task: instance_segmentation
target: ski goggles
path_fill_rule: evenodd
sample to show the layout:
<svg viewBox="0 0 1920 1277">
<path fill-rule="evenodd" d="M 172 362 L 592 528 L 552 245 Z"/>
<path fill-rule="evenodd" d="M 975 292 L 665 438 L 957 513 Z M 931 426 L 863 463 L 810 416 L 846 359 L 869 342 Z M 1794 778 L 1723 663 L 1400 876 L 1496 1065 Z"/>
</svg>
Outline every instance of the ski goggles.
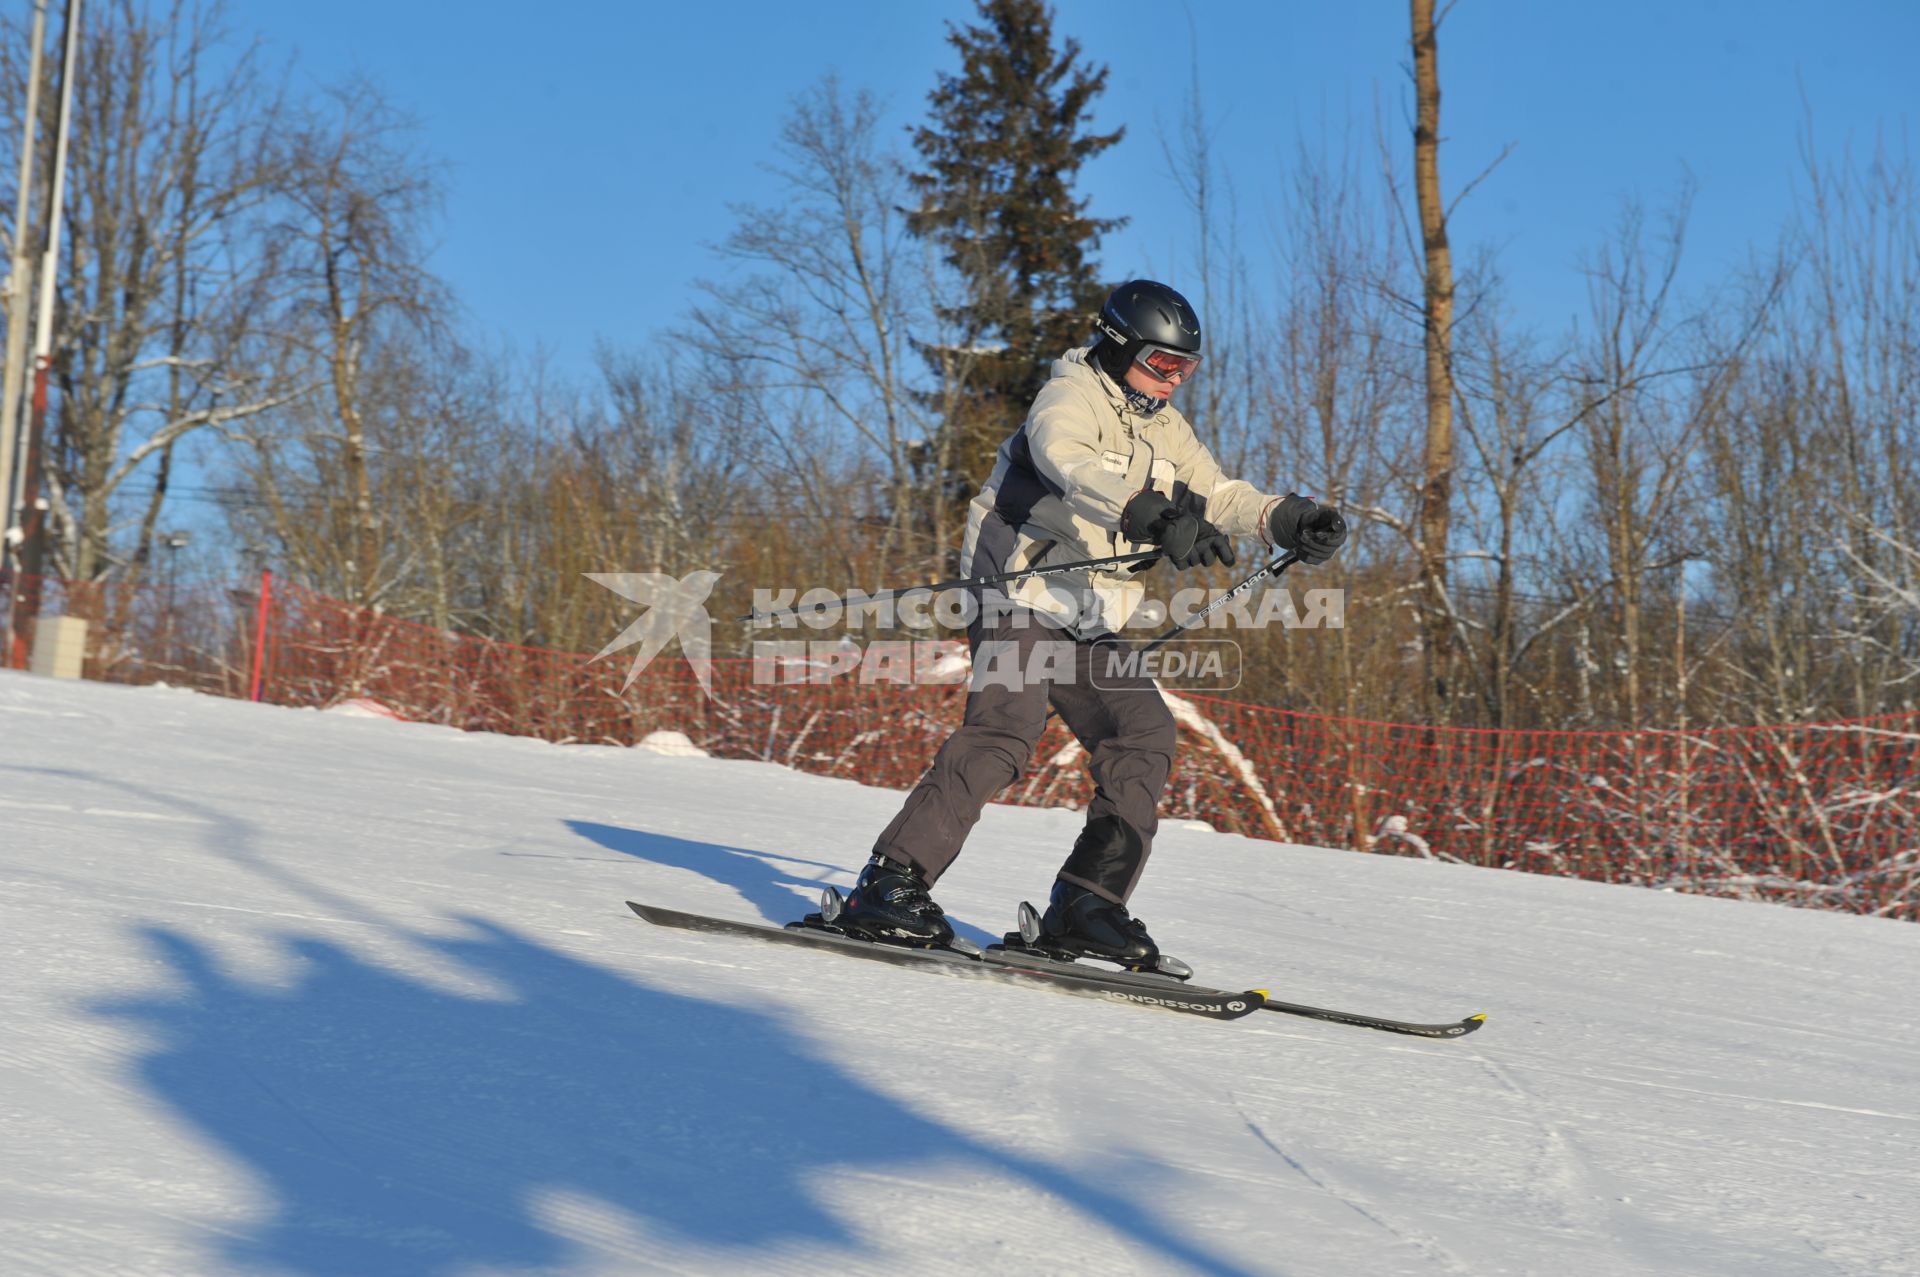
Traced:
<svg viewBox="0 0 1920 1277">
<path fill-rule="evenodd" d="M 1170 381 L 1177 377 L 1183 382 L 1191 377 L 1200 362 L 1199 353 L 1178 351 L 1167 347 L 1147 345 L 1134 357 L 1149 373 L 1162 380 Z"/>
</svg>

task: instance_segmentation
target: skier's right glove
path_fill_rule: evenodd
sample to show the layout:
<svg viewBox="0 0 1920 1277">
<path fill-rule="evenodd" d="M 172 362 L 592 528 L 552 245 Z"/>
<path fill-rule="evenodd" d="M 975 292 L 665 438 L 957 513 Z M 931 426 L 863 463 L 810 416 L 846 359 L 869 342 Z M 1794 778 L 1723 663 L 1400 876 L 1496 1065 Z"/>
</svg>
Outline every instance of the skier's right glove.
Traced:
<svg viewBox="0 0 1920 1277">
<path fill-rule="evenodd" d="M 1322 565 L 1337 552 L 1347 538 L 1347 529 L 1343 516 L 1332 507 L 1319 504 L 1309 497 L 1289 493 L 1273 505 L 1268 518 L 1268 531 L 1271 542 L 1280 548 L 1295 552 L 1300 561 L 1310 566 Z"/>
<path fill-rule="evenodd" d="M 1221 563 L 1232 565 L 1236 556 L 1228 537 L 1200 515 L 1182 510 L 1166 497 L 1151 489 L 1144 489 L 1129 500 L 1122 513 L 1119 531 L 1131 541 L 1158 544 L 1164 557 L 1177 569 Z"/>
</svg>

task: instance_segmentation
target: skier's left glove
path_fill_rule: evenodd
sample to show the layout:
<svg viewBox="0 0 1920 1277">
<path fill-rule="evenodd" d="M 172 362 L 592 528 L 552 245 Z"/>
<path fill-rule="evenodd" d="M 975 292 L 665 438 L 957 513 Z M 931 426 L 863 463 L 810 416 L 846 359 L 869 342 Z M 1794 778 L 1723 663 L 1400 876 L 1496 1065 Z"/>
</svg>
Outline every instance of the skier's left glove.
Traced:
<svg viewBox="0 0 1920 1277">
<path fill-rule="evenodd" d="M 1133 541 L 1160 545 L 1163 556 L 1177 569 L 1223 563 L 1230 566 L 1236 561 L 1230 538 L 1200 515 L 1182 510 L 1166 497 L 1151 489 L 1144 489 L 1129 500 L 1121 515 L 1120 532 Z"/>
<path fill-rule="evenodd" d="M 1347 529 L 1343 516 L 1332 507 L 1319 504 L 1309 497 L 1289 493 L 1273 505 L 1268 518 L 1268 535 L 1274 545 L 1296 553 L 1300 561 L 1310 566 L 1322 565 L 1337 552 L 1347 539 Z"/>
</svg>

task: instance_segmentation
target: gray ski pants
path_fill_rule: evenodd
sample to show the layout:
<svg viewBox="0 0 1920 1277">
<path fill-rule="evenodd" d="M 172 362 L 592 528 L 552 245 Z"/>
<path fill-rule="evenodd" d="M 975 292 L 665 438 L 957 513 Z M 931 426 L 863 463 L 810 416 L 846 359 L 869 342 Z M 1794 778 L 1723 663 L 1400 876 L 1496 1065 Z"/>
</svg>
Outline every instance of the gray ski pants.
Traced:
<svg viewBox="0 0 1920 1277">
<path fill-rule="evenodd" d="M 975 671 L 962 725 L 945 742 L 873 850 L 920 867 L 932 883 L 951 865 L 988 800 L 1022 775 L 1045 728 L 1050 705 L 1087 751 L 1096 793 L 1086 813 L 1089 822 L 1114 815 L 1136 834 L 1092 859 L 1083 854 L 1072 863 L 1089 866 L 1087 876 L 1064 869 L 1059 876 L 1124 905 L 1139 881 L 1157 828 L 1157 806 L 1170 773 L 1176 737 L 1175 721 L 1151 679 L 1116 669 L 1109 663 L 1131 647 L 1111 634 L 1092 641 L 1076 638 L 999 597 L 1000 608 L 986 608 L 968 631 Z"/>
</svg>

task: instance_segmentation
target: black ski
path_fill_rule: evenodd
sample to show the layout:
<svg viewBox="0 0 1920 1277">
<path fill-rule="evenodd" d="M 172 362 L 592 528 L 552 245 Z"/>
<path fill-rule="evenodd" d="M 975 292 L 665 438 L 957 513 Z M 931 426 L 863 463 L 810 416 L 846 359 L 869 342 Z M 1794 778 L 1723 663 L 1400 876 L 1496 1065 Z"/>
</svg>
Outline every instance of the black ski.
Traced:
<svg viewBox="0 0 1920 1277">
<path fill-rule="evenodd" d="M 1412 1022 L 1275 1000 L 1269 994 L 1263 1000 L 1262 1009 L 1297 1016 L 1403 1034 L 1436 1038 L 1460 1037 L 1479 1029 L 1487 1018 L 1484 1012 L 1457 1021 L 1430 1023 Z M 1037 952 L 1009 944 L 992 946 L 983 952 L 982 959 L 989 962 L 1017 962 L 1025 965 L 1087 969 L 1073 964 L 1052 960 Z M 1109 979 L 1151 987 L 1164 987 L 1170 983 L 1168 977 L 1115 971 L 1102 971 Z M 1213 993 L 1217 990 L 1176 985 L 1197 993 Z"/>
<path fill-rule="evenodd" d="M 921 966 L 956 973 L 1043 984 L 1063 990 L 1223 1019 L 1238 1019 L 1258 1009 L 1389 1032 L 1433 1038 L 1458 1038 L 1479 1029 L 1487 1017 L 1479 1013 L 1454 1022 L 1419 1023 L 1273 1000 L 1263 989 L 1234 992 L 1188 985 L 1164 976 L 1107 970 L 1053 959 L 1021 948 L 996 945 L 976 955 L 945 949 L 918 949 L 878 943 L 796 923 L 781 927 L 694 914 L 628 901 L 629 907 L 643 919 L 656 925 L 700 932 L 739 935 L 816 948 L 903 966 Z"/>
<path fill-rule="evenodd" d="M 704 933 L 737 935 L 831 951 L 882 962 L 1040 986 L 1062 991 L 1222 1020 L 1241 1018 L 1260 1008 L 1265 996 L 1258 989 L 1239 992 L 1189 988 L 1172 979 L 1136 976 L 1047 961 L 977 956 L 950 949 L 919 949 L 879 943 L 799 924 L 780 927 L 694 914 L 628 901 L 629 907 L 641 918 L 656 925 Z"/>
<path fill-rule="evenodd" d="M 1434 1038 L 1458 1038 L 1481 1028 L 1487 1018 L 1486 1013 L 1476 1013 L 1456 1022 L 1423 1023 L 1403 1021 L 1370 1015 L 1269 1000 L 1262 1007 L 1266 1010 L 1336 1023 L 1402 1034 Z"/>
</svg>

